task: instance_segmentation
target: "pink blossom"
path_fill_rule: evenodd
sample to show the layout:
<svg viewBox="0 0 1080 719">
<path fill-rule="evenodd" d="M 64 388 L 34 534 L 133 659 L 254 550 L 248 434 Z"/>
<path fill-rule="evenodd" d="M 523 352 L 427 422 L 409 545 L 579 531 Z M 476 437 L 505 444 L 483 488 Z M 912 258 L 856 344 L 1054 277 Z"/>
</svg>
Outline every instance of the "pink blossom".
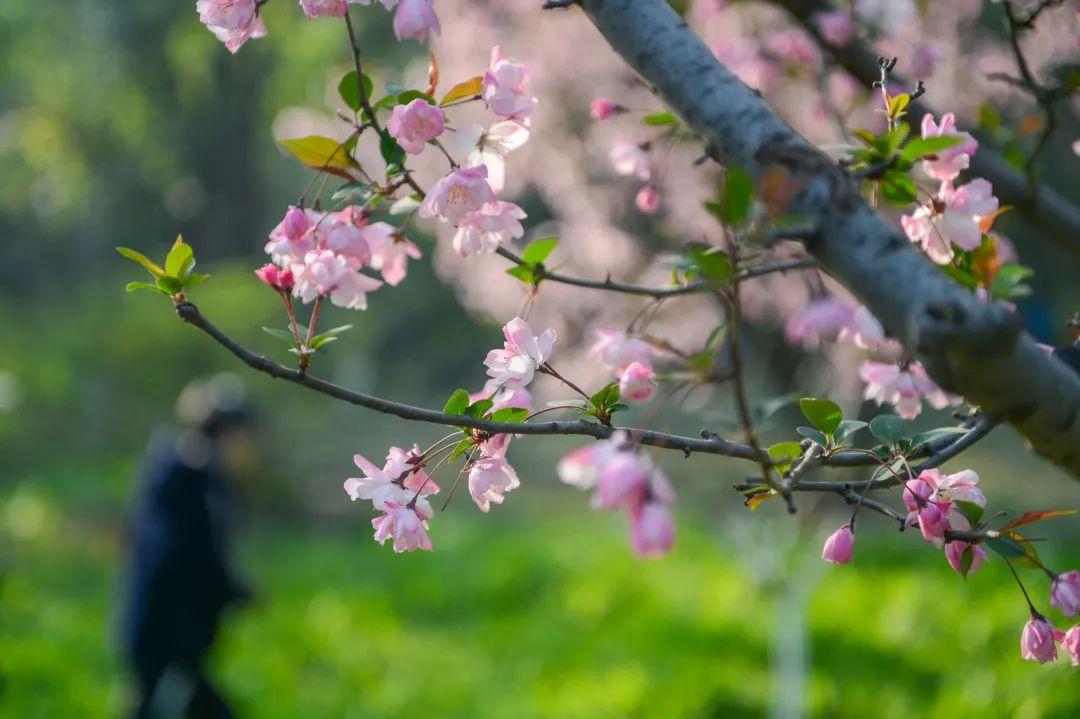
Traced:
<svg viewBox="0 0 1080 719">
<path fill-rule="evenodd" d="M 365 234 L 366 215 L 359 207 L 353 206 L 336 213 L 327 213 L 310 232 L 319 249 L 325 249 L 346 257 L 351 268 L 358 268 L 369 264 L 371 260 L 371 250 Z"/>
<path fill-rule="evenodd" d="M 417 155 L 422 153 L 427 142 L 435 139 L 443 133 L 445 128 L 445 112 L 440 108 L 432 105 L 422 98 L 416 98 L 406 105 L 396 105 L 386 123 L 387 132 L 397 140 L 399 144 L 407 153 Z"/>
<path fill-rule="evenodd" d="M 329 296 L 332 303 L 337 306 L 347 309 L 365 310 L 367 306 L 366 295 L 382 286 L 382 282 L 358 272 L 351 271 L 346 273 L 330 291 Z"/>
<path fill-rule="evenodd" d="M 482 95 L 490 110 L 501 117 L 520 121 L 529 118 L 533 112 L 538 100 L 524 89 L 530 80 L 532 72 L 526 65 L 503 58 L 500 47 L 496 45 L 492 50 L 490 64 L 483 76 L 483 86 Z"/>
<path fill-rule="evenodd" d="M 910 76 L 921 79 L 928 79 L 934 74 L 937 63 L 942 59 L 943 53 L 937 44 L 930 42 L 918 42 L 915 47 L 909 59 L 909 64 L 907 71 Z M 977 142 L 972 138 L 974 145 L 967 154 L 972 156 L 977 148 Z"/>
<path fill-rule="evenodd" d="M 631 449 L 616 453 L 605 462 L 598 473 L 597 490 L 593 498 L 593 507 L 601 509 L 610 509 L 636 506 L 644 500 L 654 473 L 658 470 L 648 457 Z"/>
<path fill-rule="evenodd" d="M 353 501 L 359 499 L 370 500 L 377 510 L 384 511 L 390 502 L 401 505 L 408 504 L 418 492 L 421 498 L 437 493 L 439 488 L 422 469 L 417 469 L 416 464 L 420 458 L 418 446 L 414 445 L 413 451 L 407 452 L 397 447 L 391 447 L 385 466 L 380 469 L 361 454 L 354 455 L 354 461 L 358 468 L 362 470 L 364 476 L 359 478 L 348 478 L 344 484 L 344 489 Z"/>
<path fill-rule="evenodd" d="M 384 281 L 391 286 L 398 286 L 406 278 L 409 258 L 420 259 L 422 255 L 420 249 L 396 228 L 384 222 L 378 222 L 367 225 L 363 230 L 363 237 L 371 252 L 370 267 L 380 272 Z"/>
<path fill-rule="evenodd" d="M 347 5 L 346 0 L 299 0 L 300 5 L 309 19 L 313 19 L 319 17 L 344 17 L 347 11 Z"/>
<path fill-rule="evenodd" d="M 881 352 L 893 355 L 899 354 L 902 348 L 897 340 L 887 337 L 882 325 L 866 306 L 861 305 L 855 309 L 850 325 L 841 328 L 836 340 L 840 342 L 850 342 L 862 349 Z"/>
<path fill-rule="evenodd" d="M 640 558 L 654 557 L 666 555 L 672 548 L 675 536 L 674 520 L 668 507 L 658 502 L 649 501 L 632 510 L 630 516 L 631 520 L 630 543 L 635 554 Z"/>
<path fill-rule="evenodd" d="M 1063 649 L 1069 654 L 1072 666 L 1080 666 L 1080 625 L 1076 625 L 1069 629 L 1060 640 Z"/>
<path fill-rule="evenodd" d="M 421 217 L 440 217 L 454 226 L 461 224 L 470 214 L 477 211 L 485 204 L 495 200 L 494 194 L 486 179 L 488 170 L 483 164 L 473 167 L 453 170 L 433 185 L 420 206 L 418 213 Z"/>
<path fill-rule="evenodd" d="M 978 178 L 957 189 L 947 182 L 942 184 L 937 194 L 928 204 L 919 206 L 912 214 L 901 216 L 901 224 L 908 237 L 922 248 L 933 261 L 939 264 L 948 264 L 953 258 L 953 246 L 969 251 L 978 248 L 982 241 L 981 219 L 994 213 L 998 208 L 998 200 L 993 194 L 992 186 L 984 179 Z"/>
<path fill-rule="evenodd" d="M 789 317 L 785 325 L 785 337 L 788 343 L 810 348 L 817 347 L 821 341 L 835 341 L 842 331 L 853 322 L 854 313 L 851 307 L 832 297 L 813 300 L 805 307 Z"/>
<path fill-rule="evenodd" d="M 793 27 L 788 29 L 768 35 L 764 44 L 768 53 L 784 61 L 789 65 L 797 68 L 808 69 L 817 64 L 819 58 L 817 48 L 805 31 L 800 28 Z"/>
<path fill-rule="evenodd" d="M 504 500 L 504 494 L 520 486 L 520 481 L 513 467 L 502 456 L 489 456 L 477 460 L 472 466 L 469 472 L 469 486 L 470 494 L 479 509 L 485 513 L 489 511 L 491 503 L 501 504 Z"/>
<path fill-rule="evenodd" d="M 820 12 L 813 16 L 814 23 L 826 43 L 834 47 L 841 47 L 849 43 L 854 35 L 855 28 L 850 11 L 842 9 L 833 10 Z"/>
<path fill-rule="evenodd" d="M 963 470 L 954 474 L 941 476 L 938 470 L 934 469 L 926 472 L 934 472 L 936 477 L 936 495 L 939 501 L 960 501 L 975 504 L 981 507 L 985 507 L 987 501 L 982 491 L 976 486 L 980 480 L 979 476 L 972 470 Z"/>
<path fill-rule="evenodd" d="M 309 302 L 320 296 L 328 294 L 336 287 L 349 271 L 347 260 L 342 256 L 328 250 L 315 250 L 305 254 L 302 264 L 293 262 L 292 269 L 295 278 L 294 294 L 305 302 Z"/>
<path fill-rule="evenodd" d="M 859 369 L 859 377 L 868 384 L 864 392 L 865 399 L 874 401 L 878 404 L 892 404 L 898 415 L 905 419 L 913 419 L 921 413 L 923 397 L 936 409 L 942 409 L 951 404 L 958 404 L 963 398 L 949 394 L 933 383 L 920 363 L 912 361 L 904 367 L 894 364 L 865 360 Z"/>
<path fill-rule="evenodd" d="M 556 473 L 562 482 L 583 490 L 592 490 L 596 485 L 600 470 L 608 460 L 618 452 L 620 445 L 629 440 L 625 432 L 619 432 L 607 441 L 601 441 L 575 449 L 561 458 L 556 467 Z"/>
<path fill-rule="evenodd" d="M 270 233 L 269 237 L 270 241 L 266 244 L 265 250 L 275 262 L 292 261 L 302 261 L 304 254 L 314 249 L 315 240 L 313 235 L 309 232 L 323 215 L 314 211 L 296 207 L 290 207 L 284 218 Z"/>
<path fill-rule="evenodd" d="M 390 480 L 402 483 L 405 488 L 424 497 L 438 493 L 440 489 L 438 485 L 430 479 L 426 472 L 421 468 L 423 457 L 418 444 L 414 444 L 410 451 L 394 446 L 389 448 L 385 463 L 382 471 Z"/>
<path fill-rule="evenodd" d="M 279 292 L 291 292 L 294 284 L 294 279 L 291 271 L 287 269 L 283 270 L 276 265 L 269 263 L 254 271 L 256 276 L 267 285 Z"/>
<path fill-rule="evenodd" d="M 636 362 L 650 367 L 653 359 L 660 353 L 654 346 L 621 330 L 605 328 L 598 328 L 594 330 L 597 338 L 587 351 L 588 356 L 599 361 L 618 375 L 622 375 L 630 365 Z"/>
<path fill-rule="evenodd" d="M 231 53 L 236 53 L 248 39 L 259 38 L 266 36 L 266 29 L 262 19 L 259 15 L 255 0 L 197 0 L 196 7 L 201 22 L 222 42 Z"/>
<path fill-rule="evenodd" d="M 976 572 L 988 556 L 986 551 L 981 545 L 956 540 L 946 543 L 945 548 L 945 554 L 948 562 L 955 571 L 965 577 Z M 972 553 L 970 566 L 966 572 L 964 568 L 965 561 L 964 556 L 969 547 Z"/>
<path fill-rule="evenodd" d="M 1036 661 L 1041 664 L 1055 660 L 1058 656 L 1055 641 L 1055 629 L 1050 621 L 1046 618 L 1035 614 L 1025 626 L 1021 638 L 1021 659 Z"/>
<path fill-rule="evenodd" d="M 658 385 L 654 371 L 650 366 L 639 362 L 632 362 L 622 374 L 619 381 L 621 396 L 627 399 L 635 401 L 642 401 L 649 398 Z"/>
<path fill-rule="evenodd" d="M 394 551 L 398 553 L 419 549 L 431 551 L 433 547 L 427 532 L 428 521 L 434 513 L 426 500 L 418 499 L 413 506 L 391 503 L 387 504 L 384 514 L 372 520 L 372 525 L 375 530 L 374 539 L 383 545 L 386 540 L 392 538 Z"/>
<path fill-rule="evenodd" d="M 648 154 L 641 144 L 622 139 L 615 141 L 610 153 L 610 159 L 615 172 L 620 175 L 632 175 L 643 181 L 648 182 L 651 177 L 651 172 Z"/>
<path fill-rule="evenodd" d="M 1080 614 L 1080 571 L 1072 570 L 1055 576 L 1052 583 L 1050 605 L 1070 617 Z"/>
<path fill-rule="evenodd" d="M 520 221 L 528 215 L 514 203 L 503 201 L 493 201 L 483 205 L 476 211 L 468 215 L 458 226 L 458 230 L 453 239 L 453 247 L 462 257 L 477 253 L 481 254 L 495 252 L 498 247 L 509 240 L 523 236 L 524 229 Z"/>
<path fill-rule="evenodd" d="M 533 331 L 526 321 L 515 317 L 503 327 L 505 339 L 503 348 L 491 350 L 484 361 L 488 369 L 487 374 L 492 378 L 496 387 L 518 388 L 527 386 L 532 380 L 535 372 L 551 355 L 556 339 L 555 329 L 547 329 L 539 336 L 534 336 Z"/>
<path fill-rule="evenodd" d="M 951 505 L 948 501 L 939 501 L 936 496 L 938 474 L 936 470 L 927 470 L 920 474 L 918 478 L 906 482 L 902 498 L 909 511 L 905 526 L 913 526 L 917 523 L 925 540 L 940 548 L 944 545 L 945 532 L 950 528 L 948 521 Z"/>
<path fill-rule="evenodd" d="M 595 98 L 591 104 L 590 109 L 590 113 L 593 119 L 600 121 L 606 120 L 617 114 L 626 113 L 626 108 L 612 100 L 607 98 Z"/>
<path fill-rule="evenodd" d="M 455 155 L 466 155 L 462 164 L 466 166 L 484 165 L 488 171 L 487 179 L 489 185 L 497 195 L 505 186 L 505 173 L 506 157 L 509 153 L 522 147 L 530 138 L 530 130 L 525 124 L 512 120 L 504 120 L 493 124 L 485 130 L 479 124 L 459 129 L 448 138 L 450 149 Z"/>
<path fill-rule="evenodd" d="M 439 34 L 441 30 L 437 14 L 428 0 L 401 0 L 395 13 L 393 25 L 396 37 L 400 40 L 410 38 L 422 42 L 427 40 L 431 32 Z"/>
<path fill-rule="evenodd" d="M 924 160 L 924 166 L 931 175 L 944 182 L 951 182 L 964 170 L 969 167 L 971 157 L 978 149 L 978 142 L 970 133 L 957 131 L 953 113 L 947 113 L 942 116 L 941 124 L 937 125 L 932 114 L 928 113 L 923 116 L 921 124 L 921 134 L 924 139 L 939 136 L 955 136 L 961 138 L 960 142 L 930 158 Z"/>
<path fill-rule="evenodd" d="M 641 188 L 635 197 L 635 206 L 642 212 L 646 214 L 654 214 L 659 211 L 660 205 L 660 193 L 656 186 L 652 184 L 647 184 Z"/>
<path fill-rule="evenodd" d="M 849 563 L 852 559 L 855 540 L 855 536 L 849 524 L 845 524 L 828 537 L 823 547 L 822 559 L 837 565 Z"/>
</svg>

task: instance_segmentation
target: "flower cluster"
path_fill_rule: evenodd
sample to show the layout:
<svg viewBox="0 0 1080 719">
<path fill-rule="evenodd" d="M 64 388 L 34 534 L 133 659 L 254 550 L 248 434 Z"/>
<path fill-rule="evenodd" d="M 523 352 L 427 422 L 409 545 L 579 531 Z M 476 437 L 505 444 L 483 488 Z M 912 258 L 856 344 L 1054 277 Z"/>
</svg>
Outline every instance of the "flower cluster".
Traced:
<svg viewBox="0 0 1080 719">
<path fill-rule="evenodd" d="M 264 37 L 267 31 L 259 12 L 261 3 L 256 0 L 197 0 L 196 7 L 201 22 L 234 54 L 250 39 Z M 388 11 L 396 8 L 393 25 L 397 39 L 411 38 L 422 42 L 426 40 L 431 32 L 439 33 L 438 18 L 429 0 L 378 0 Z M 322 17 L 345 17 L 349 4 L 370 5 L 373 0 L 299 0 L 299 4 L 306 16 L 311 19 Z"/>
<path fill-rule="evenodd" d="M 327 213 L 292 206 L 270 234 L 265 250 L 271 257 L 273 263 L 256 271 L 261 280 L 276 290 L 290 292 L 305 303 L 326 296 L 334 305 L 354 309 L 367 309 L 366 294 L 380 288 L 382 282 L 362 273 L 361 269 L 370 268 L 379 272 L 386 283 L 394 287 L 406 278 L 408 258 L 418 259 L 421 255 L 419 249 L 393 226 L 383 222 L 368 222 L 366 214 L 359 207 L 351 206 L 339 212 Z"/>
<path fill-rule="evenodd" d="M 1021 637 L 1021 655 L 1023 659 L 1046 663 L 1057 659 L 1057 645 L 1059 644 L 1069 657 L 1073 666 L 1080 666 L 1080 624 L 1075 625 L 1065 632 L 1058 631 L 1049 619 L 1041 615 L 1032 606 L 1031 618 L 1023 629 Z M 1080 571 L 1074 570 L 1059 574 L 1052 574 L 1050 606 L 1072 618 L 1080 614 Z"/>
<path fill-rule="evenodd" d="M 348 478 L 343 487 L 352 500 L 370 500 L 380 515 L 372 520 L 375 540 L 382 544 L 388 539 L 392 539 L 395 553 L 419 549 L 432 551 L 432 544 L 427 533 L 429 520 L 434 514 L 427 497 L 439 492 L 439 488 L 424 471 L 425 459 L 415 444 L 412 450 L 407 451 L 391 446 L 384 465 L 381 469 L 359 454 L 354 456 L 355 463 L 365 476 L 358 478 Z"/>
<path fill-rule="evenodd" d="M 652 361 L 662 354 L 657 347 L 643 339 L 634 336 L 624 331 L 606 328 L 599 328 L 595 330 L 596 339 L 587 352 L 589 357 L 593 358 L 613 373 L 619 384 L 622 397 L 634 401 L 646 400 L 652 395 L 658 384 Z"/>
<path fill-rule="evenodd" d="M 675 503 L 675 493 L 663 472 L 636 444 L 627 431 L 617 431 L 611 438 L 573 451 L 562 458 L 557 467 L 558 477 L 565 483 L 586 491 L 593 491 L 592 504 L 593 508 L 609 510 L 620 509 L 627 511 L 630 521 L 630 545 L 639 557 L 661 556 L 669 552 L 674 542 L 674 521 L 669 508 Z"/>
</svg>

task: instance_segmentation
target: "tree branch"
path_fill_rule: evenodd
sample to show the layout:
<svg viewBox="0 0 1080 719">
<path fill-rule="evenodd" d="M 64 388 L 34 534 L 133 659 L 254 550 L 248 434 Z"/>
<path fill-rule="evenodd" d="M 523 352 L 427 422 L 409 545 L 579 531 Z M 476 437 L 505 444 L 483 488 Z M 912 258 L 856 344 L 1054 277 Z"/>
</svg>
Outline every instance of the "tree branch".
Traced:
<svg viewBox="0 0 1080 719">
<path fill-rule="evenodd" d="M 787 126 L 762 102 L 761 98 L 724 67 L 665 0 L 582 0 L 582 7 L 606 39 L 674 112 L 726 163 L 740 167 L 757 180 L 767 175 L 774 184 L 779 177 L 794 197 L 785 210 L 809 218 L 821 235 L 805 245 L 821 266 L 854 293 L 904 346 L 920 359 L 939 386 L 961 394 L 991 416 L 1014 425 L 1039 453 L 1080 478 L 1080 377 L 1063 363 L 1052 359 L 1021 329 L 1019 317 L 1000 304 L 984 304 L 929 262 L 898 229 L 890 226 L 862 199 L 857 185 L 840 167 Z"/>
<path fill-rule="evenodd" d="M 1080 256 L 1080 208 L 1055 189 L 1044 184 L 1033 184 L 992 149 L 990 138 L 975 132 L 980 142 L 980 150 L 972 157 L 969 172 L 973 175 L 983 177 L 990 181 L 1000 202 L 1013 206 L 1063 248 L 1075 256 Z M 856 38 L 842 48 L 831 47 L 822 39 L 812 17 L 833 7 L 823 0 L 771 0 L 774 4 L 784 8 L 817 40 L 819 45 L 835 58 L 836 62 L 867 87 L 878 78 L 877 53 L 867 42 Z M 926 113 L 941 115 L 921 99 L 911 103 L 909 110 L 911 117 L 919 118 Z M 912 84 L 901 75 L 894 72 L 891 78 L 902 84 Z"/>
</svg>

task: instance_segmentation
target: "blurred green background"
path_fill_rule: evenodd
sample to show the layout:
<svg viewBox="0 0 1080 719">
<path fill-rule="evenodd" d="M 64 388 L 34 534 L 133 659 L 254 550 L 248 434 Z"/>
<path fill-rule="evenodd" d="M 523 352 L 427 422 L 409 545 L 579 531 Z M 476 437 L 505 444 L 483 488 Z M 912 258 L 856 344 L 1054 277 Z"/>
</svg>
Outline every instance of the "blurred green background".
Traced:
<svg viewBox="0 0 1080 719">
<path fill-rule="evenodd" d="M 257 590 L 255 604 L 231 618 L 212 659 L 214 672 L 244 717 L 798 717 L 1077 717 L 1080 713 L 1080 676 L 1063 662 L 1046 668 L 1020 661 L 1018 645 L 1026 607 L 999 561 L 964 582 L 929 547 L 873 516 L 863 519 L 855 565 L 827 567 L 818 559 L 822 538 L 844 519 L 840 506 L 806 500 L 796 519 L 769 504 L 751 515 L 728 488 L 746 468 L 717 458 L 664 459 L 680 493 L 678 546 L 670 558 L 642 564 L 629 555 L 622 518 L 591 512 L 584 497 L 556 482 L 553 461 L 578 441 L 549 439 L 517 443 L 511 457 L 525 484 L 489 516 L 481 516 L 463 495 L 433 521 L 434 554 L 399 556 L 371 542 L 367 509 L 348 503 L 340 487 L 356 450 L 378 460 L 390 444 L 435 439 L 439 429 L 381 417 L 252 375 L 244 375 L 262 410 L 260 470 L 242 484 L 246 515 L 240 562 Z M 164 298 L 121 292 L 134 269 L 111 251 L 119 243 L 158 255 L 181 230 L 215 278 L 198 291 L 199 302 L 223 329 L 259 351 L 280 351 L 258 327 L 278 321 L 277 301 L 250 275 L 267 233 L 308 177 L 274 146 L 269 126 L 282 106 L 324 106 L 327 83 L 346 69 L 345 40 L 336 22 L 307 23 L 288 3 L 267 8 L 276 32 L 231 58 L 196 20 L 190 2 L 2 0 L 0 17 L 0 214 L 8 259 L 0 269 L 0 717 L 117 717 L 131 700 L 114 638 L 132 476 L 152 427 L 169 421 L 176 393 L 193 377 L 238 366 L 224 351 L 176 320 Z M 334 313 L 358 326 L 318 362 L 321 375 L 400 400 L 435 406 L 457 386 L 478 386 L 483 376 L 476 349 L 496 344 L 499 330 L 432 307 L 455 307 L 453 291 L 437 282 L 426 261 L 415 264 L 407 285 L 366 313 Z M 963 461 L 981 472 L 994 511 L 1080 505 L 1080 487 L 1029 455 L 1010 430 L 1001 429 Z M 1039 527 L 1051 567 L 1080 567 L 1080 522 L 1066 518 Z M 372 72 L 395 67 L 408 45 L 373 48 Z M 367 48 L 386 35 L 386 14 L 372 11 L 361 25 Z M 1032 595 L 1046 608 L 1046 580 L 1030 573 Z M 691 417 L 672 428 L 696 432 L 701 422 Z"/>
</svg>

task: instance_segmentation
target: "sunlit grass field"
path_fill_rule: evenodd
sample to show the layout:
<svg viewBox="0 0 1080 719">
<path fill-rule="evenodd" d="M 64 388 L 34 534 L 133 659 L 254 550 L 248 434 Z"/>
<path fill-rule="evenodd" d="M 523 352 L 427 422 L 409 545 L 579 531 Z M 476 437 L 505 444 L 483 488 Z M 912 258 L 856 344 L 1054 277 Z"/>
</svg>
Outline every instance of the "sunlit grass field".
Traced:
<svg viewBox="0 0 1080 719">
<path fill-rule="evenodd" d="M 499 517 L 472 519 L 462 512 L 437 516 L 436 553 L 399 556 L 372 543 L 362 511 L 352 521 L 303 525 L 263 522 L 247 531 L 241 557 L 258 595 L 254 604 L 231 617 L 211 663 L 241 717 L 261 717 L 757 717 L 801 694 L 806 717 L 1062 717 L 1080 716 L 1080 675 L 1065 662 L 1044 668 L 1019 660 L 1018 641 L 1025 610 L 1001 563 L 991 563 L 966 584 L 917 539 L 877 527 L 859 544 L 855 565 L 835 569 L 817 560 L 821 527 L 792 542 L 780 527 L 781 543 L 797 548 L 779 553 L 766 549 L 764 517 L 710 525 L 695 517 L 681 523 L 677 550 L 668 560 L 639 563 L 626 550 L 621 519 L 561 503 L 562 512 L 510 511 Z M 20 492 L 2 504 L 6 546 L 0 589 L 0 717 L 117 717 L 130 696 L 112 640 L 122 551 L 117 528 L 71 522 L 68 509 Z M 1034 591 L 1044 603 L 1045 583 L 1031 574 Z M 805 652 L 797 650 L 806 621 Z"/>
</svg>

